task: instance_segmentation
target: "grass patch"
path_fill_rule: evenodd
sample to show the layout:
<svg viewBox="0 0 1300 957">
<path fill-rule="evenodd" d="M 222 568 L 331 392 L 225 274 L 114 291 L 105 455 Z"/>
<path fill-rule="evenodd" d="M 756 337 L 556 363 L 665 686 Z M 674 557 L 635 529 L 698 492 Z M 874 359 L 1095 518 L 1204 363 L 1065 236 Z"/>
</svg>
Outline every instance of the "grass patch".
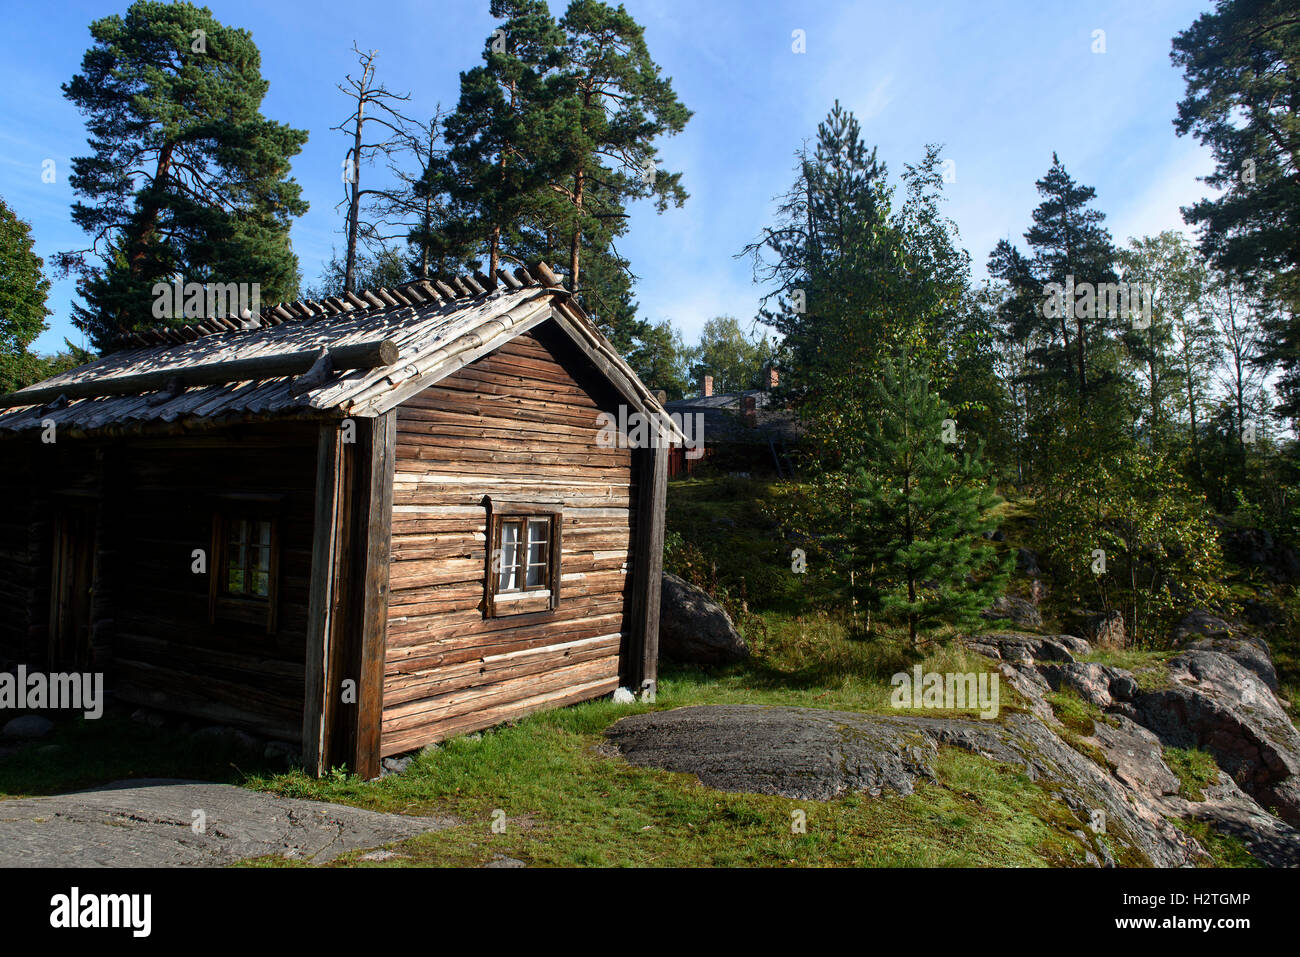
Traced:
<svg viewBox="0 0 1300 957">
<path fill-rule="evenodd" d="M 1200 802 L 1205 800 L 1203 789 L 1218 779 L 1219 768 L 1214 758 L 1206 752 L 1196 749 L 1189 749 L 1166 747 L 1163 754 L 1165 762 L 1172 772 L 1178 777 L 1180 784 L 1178 794 L 1191 801 Z"/>
<path fill-rule="evenodd" d="M 391 848 L 401 856 L 369 866 L 477 866 L 500 854 L 538 866 L 847 866 L 892 867 L 1043 866 L 1081 864 L 1084 851 L 1076 836 L 1056 822 L 1057 807 L 1045 791 L 1022 772 L 955 749 L 942 749 L 937 765 L 938 784 L 922 783 L 912 795 L 848 796 L 826 803 L 711 790 L 690 776 L 634 767 L 601 753 L 599 730 L 629 710 L 599 702 L 529 719 L 514 727 L 450 741 L 438 750 L 421 755 L 404 775 L 369 784 L 286 775 L 250 782 L 280 794 L 341 801 L 379 810 L 452 812 L 466 820 L 462 827 L 401 842 Z M 505 833 L 492 832 L 493 812 L 506 814 Z M 805 817 L 806 834 L 793 831 L 797 811 Z M 338 860 L 336 867 L 358 862 L 355 856 Z M 261 861 L 253 863 L 294 866 L 292 862 Z M 665 688 L 672 705 L 684 704 Z"/>
<path fill-rule="evenodd" d="M 1261 868 L 1266 866 L 1251 855 L 1245 844 L 1240 838 L 1217 831 L 1207 821 L 1176 819 L 1171 819 L 1173 824 L 1197 840 L 1206 851 L 1210 859 L 1199 866 L 1210 868 Z"/>
</svg>

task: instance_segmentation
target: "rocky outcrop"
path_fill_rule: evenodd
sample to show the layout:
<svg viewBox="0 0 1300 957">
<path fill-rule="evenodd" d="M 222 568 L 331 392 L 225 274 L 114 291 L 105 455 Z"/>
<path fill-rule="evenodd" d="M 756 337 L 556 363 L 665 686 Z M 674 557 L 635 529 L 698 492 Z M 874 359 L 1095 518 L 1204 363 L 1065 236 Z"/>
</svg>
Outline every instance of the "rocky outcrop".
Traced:
<svg viewBox="0 0 1300 957">
<path fill-rule="evenodd" d="M 1038 781 L 1075 815 L 1086 852 L 1096 863 L 1128 863 L 1166 867 L 1183 866 L 1207 859 L 1203 849 L 1161 815 L 1151 802 L 1139 796 L 1052 732 L 1043 722 L 1027 714 L 1010 714 L 1004 722 L 866 714 L 801 708 L 753 706 L 696 706 L 624 718 L 605 733 L 629 763 L 694 774 L 705 785 L 723 790 L 773 794 L 800 799 L 829 800 L 854 790 L 878 796 L 886 791 L 909 795 L 920 780 L 935 781 L 934 763 L 939 745 L 956 747 L 1021 768 L 1031 779 Z M 1115 861 L 1111 847 L 1121 848 L 1131 859 Z"/>
<path fill-rule="evenodd" d="M 1197 820 L 1240 840 L 1255 858 L 1269 866 L 1300 866 L 1300 737 L 1261 672 L 1222 652 L 1193 647 L 1202 642 L 1246 640 L 1269 661 L 1267 645 L 1200 617 L 1188 621 L 1184 650 L 1141 682 L 1127 670 L 1087 660 L 1093 645 L 1076 636 L 991 633 L 965 638 L 966 647 L 991 659 L 1026 707 L 1004 707 L 998 721 L 870 714 L 759 706 L 692 707 L 625 718 L 606 733 L 629 762 L 693 774 L 710 787 L 824 801 L 851 792 L 908 794 L 923 781 L 934 781 L 938 747 L 954 747 L 1019 767 L 1073 813 L 1081 827 L 1072 830 L 1093 863 L 1186 866 L 1209 860 L 1203 846 L 1169 819 Z M 1166 748 L 1199 748 L 1213 757 L 1220 769 L 1215 780 L 1191 790 L 1165 760 Z M 1067 690 L 1094 708 L 1092 721 L 1055 715 L 1049 693 Z M 1097 838 L 1097 820 L 1107 839 Z"/>
<path fill-rule="evenodd" d="M 901 718 L 812 709 L 739 705 L 690 707 L 642 714 L 618 721 L 605 734 L 630 763 L 697 775 L 701 782 L 719 790 L 769 794 L 798 799 L 829 800 L 852 790 L 878 796 L 886 790 L 910 795 L 918 779 L 934 780 L 933 766 L 937 751 L 934 741 Z"/>
<path fill-rule="evenodd" d="M 1143 691 L 1135 677 L 1126 670 L 1079 660 L 1091 650 L 1087 642 L 1074 637 L 995 634 L 972 636 L 964 644 L 998 662 L 1001 672 L 1028 703 L 1030 711 L 1051 727 L 1056 723 L 1043 692 L 1069 690 L 1105 714 L 1105 722 L 1094 722 L 1094 733 L 1080 740 L 1102 752 L 1115 775 L 1130 787 L 1160 801 L 1174 801 L 1173 775 L 1160 756 L 1163 747 L 1196 748 L 1211 754 L 1238 793 L 1221 790 L 1218 810 L 1201 808 L 1196 818 L 1213 822 L 1222 818 L 1225 832 L 1234 834 L 1261 814 L 1278 823 L 1268 810 L 1292 825 L 1300 824 L 1300 736 L 1273 690 L 1277 678 L 1266 642 L 1202 611 L 1185 617 L 1177 630 L 1185 650 L 1167 663 L 1160 686 Z M 1270 859 L 1285 860 L 1291 852 L 1277 849 L 1299 835 L 1267 825 L 1272 838 L 1261 839 Z"/>
<path fill-rule="evenodd" d="M 1007 619 L 1018 625 L 1035 627 L 1042 624 L 1041 613 L 1032 603 L 1024 599 L 1007 595 L 1000 597 L 990 606 L 981 612 L 981 617 L 987 620 Z"/>
<path fill-rule="evenodd" d="M 663 576 L 660 616 L 659 649 L 662 656 L 679 662 L 712 665 L 729 664 L 748 657 L 749 649 L 724 609 L 710 598 L 708 594 L 677 576 L 665 572 Z"/>
<path fill-rule="evenodd" d="M 1207 750 L 1244 791 L 1293 825 L 1300 824 L 1300 735 L 1268 686 L 1254 673 L 1223 653 L 1197 650 L 1183 652 L 1167 664 L 1172 687 L 1141 694 L 1136 701 L 1137 719 L 1170 746 Z"/>
<path fill-rule="evenodd" d="M 1241 791 L 1229 776 L 1220 771 L 1215 782 L 1205 787 L 1201 800 L 1190 800 L 1177 794 L 1161 798 L 1157 804 L 1170 816 L 1207 823 L 1218 832 L 1237 838 L 1255 859 L 1268 867 L 1300 867 L 1300 832 L 1262 809 L 1256 801 Z"/>
<path fill-rule="evenodd" d="M 1203 610 L 1194 610 L 1182 618 L 1175 628 L 1174 641 L 1176 646 L 1188 650 L 1219 652 L 1228 656 L 1256 675 L 1274 692 L 1278 691 L 1278 679 L 1268 646 L 1263 640 L 1240 629 L 1235 629 L 1226 621 Z"/>
</svg>

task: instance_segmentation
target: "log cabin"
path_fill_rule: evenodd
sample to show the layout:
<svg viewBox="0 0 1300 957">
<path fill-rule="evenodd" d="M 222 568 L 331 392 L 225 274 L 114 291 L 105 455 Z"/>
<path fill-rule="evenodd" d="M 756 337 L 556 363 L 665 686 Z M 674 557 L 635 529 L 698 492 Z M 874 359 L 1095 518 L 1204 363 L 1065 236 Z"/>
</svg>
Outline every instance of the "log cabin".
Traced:
<svg viewBox="0 0 1300 957">
<path fill-rule="evenodd" d="M 532 712 L 607 695 L 620 686 L 654 695 L 668 445 L 683 439 L 660 405 L 543 263 L 524 269 L 381 289 L 133 333 L 99 360 L 0 399 L 0 488 L 8 505 L 0 517 L 0 659 L 53 673 L 100 672 L 115 700 L 231 726 L 298 744 L 307 770 L 318 774 L 339 765 L 373 778 L 383 758 Z M 599 442 L 598 418 L 623 406 L 663 424 L 658 441 L 631 448 Z"/>
</svg>

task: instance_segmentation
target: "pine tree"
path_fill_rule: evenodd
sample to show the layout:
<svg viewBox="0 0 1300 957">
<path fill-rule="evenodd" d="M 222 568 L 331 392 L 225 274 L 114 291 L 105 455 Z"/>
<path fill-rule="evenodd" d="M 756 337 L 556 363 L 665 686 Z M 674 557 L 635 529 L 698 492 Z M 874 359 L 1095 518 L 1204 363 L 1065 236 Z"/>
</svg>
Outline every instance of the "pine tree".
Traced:
<svg viewBox="0 0 1300 957">
<path fill-rule="evenodd" d="M 1036 185 L 1043 200 L 1033 213 L 1033 224 L 1024 236 L 1033 251 L 1036 280 L 1043 284 L 1058 283 L 1063 289 L 1068 282 L 1097 284 L 1117 281 L 1113 265 L 1114 253 L 1109 232 L 1101 225 L 1105 214 L 1088 206 L 1096 197 L 1096 189 L 1076 183 L 1054 152 L 1051 169 Z M 1105 331 L 1104 317 L 1086 315 L 1085 309 L 1075 309 L 1073 320 L 1063 311 L 1053 317 L 1045 307 L 1045 318 L 1057 321 L 1061 334 L 1061 351 L 1056 354 L 1061 367 L 1074 376 L 1075 391 L 1081 405 L 1087 400 L 1089 389 L 1089 365 L 1092 349 Z"/>
<path fill-rule="evenodd" d="M 135 0 L 126 13 L 95 20 L 89 28 L 95 44 L 84 55 L 80 72 L 62 87 L 65 94 L 87 117 L 92 154 L 73 159 L 70 183 L 82 199 L 73 205 L 73 220 L 91 236 L 91 248 L 59 257 L 62 267 L 81 273 L 78 287 L 85 304 L 74 306 L 74 322 L 102 350 L 121 332 L 157 323 L 150 309 L 153 284 L 182 277 L 185 282 L 259 283 L 263 302 L 295 298 L 299 281 L 298 264 L 288 239 L 291 219 L 307 211 L 298 185 L 289 175 L 289 162 L 306 141 L 307 133 L 267 119 L 259 109 L 269 86 L 260 73 L 260 55 L 248 32 L 220 24 L 207 9 L 189 4 Z"/>
<path fill-rule="evenodd" d="M 40 378 L 40 359 L 29 351 L 30 344 L 47 328 L 45 317 L 51 313 L 45 304 L 51 284 L 42 272 L 43 260 L 34 254 L 29 224 L 19 219 L 4 201 L 0 198 L 0 394 L 11 392 Z"/>
<path fill-rule="evenodd" d="M 1263 290 L 1271 300 L 1261 364 L 1282 367 L 1278 388 L 1283 400 L 1278 412 L 1300 421 L 1300 98 L 1296 94 L 1300 57 L 1300 23 L 1293 0 L 1217 0 L 1214 11 L 1205 13 L 1173 40 L 1172 60 L 1183 69 L 1187 90 L 1174 124 L 1178 135 L 1191 134 L 1212 149 L 1217 167 L 1205 181 L 1218 195 L 1200 201 L 1184 212 L 1187 221 L 1201 229 L 1201 248 L 1216 267 Z"/>
<path fill-rule="evenodd" d="M 559 24 L 565 38 L 555 92 L 548 111 L 552 124 L 549 142 L 553 160 L 546 165 L 558 174 L 547 184 L 560 203 L 555 207 L 560 233 L 566 241 L 569 289 L 579 293 L 583 287 L 581 273 L 584 248 L 608 250 L 626 228 L 626 205 L 637 198 L 654 198 L 656 209 L 662 213 L 670 202 L 680 207 L 687 197 L 679 174 L 660 170 L 655 140 L 682 131 L 691 115 L 649 54 L 642 28 L 621 5 L 615 8 L 597 0 L 572 0 Z"/>
<path fill-rule="evenodd" d="M 990 469 L 982 460 L 982 445 L 967 448 L 927 372 L 905 348 L 885 361 L 874 384 L 876 415 L 870 420 L 862 457 L 851 470 L 850 492 L 855 503 L 847 516 L 856 588 L 868 607 L 889 619 L 905 621 L 914 648 L 923 629 L 937 623 L 968 624 L 1003 591 L 1009 571 L 1009 556 L 999 559 L 993 546 L 981 536 L 997 526 L 990 512 L 999 500 L 989 483 Z"/>
<path fill-rule="evenodd" d="M 546 226 L 546 215 L 539 211 L 552 201 L 547 183 L 557 175 L 552 119 L 547 112 L 557 94 L 557 79 L 553 72 L 562 54 L 563 35 L 542 0 L 492 0 L 491 13 L 504 20 L 485 43 L 484 64 L 461 74 L 457 109 L 446 117 L 443 126 L 448 152 L 429 167 L 429 189 L 443 191 L 454 218 L 446 225 L 453 244 L 481 247 L 489 278 L 493 280 L 504 254 L 521 263 L 545 241 L 534 235 Z"/>
</svg>

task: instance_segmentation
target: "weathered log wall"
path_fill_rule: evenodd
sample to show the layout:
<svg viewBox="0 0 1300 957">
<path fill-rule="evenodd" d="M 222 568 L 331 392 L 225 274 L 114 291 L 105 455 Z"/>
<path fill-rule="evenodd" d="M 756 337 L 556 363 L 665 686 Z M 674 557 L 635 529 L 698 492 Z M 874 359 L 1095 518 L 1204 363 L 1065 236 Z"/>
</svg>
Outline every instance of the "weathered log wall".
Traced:
<svg viewBox="0 0 1300 957">
<path fill-rule="evenodd" d="M 48 635 L 52 517 L 66 498 L 97 504 L 92 668 L 104 671 L 117 699 L 243 728 L 285 740 L 297 740 L 301 735 L 306 624 L 310 570 L 317 426 L 246 426 L 231 430 L 99 444 L 92 440 L 62 439 L 49 446 L 25 439 L 4 442 L 0 485 L 16 506 L 0 522 L 0 642 L 6 656 L 43 664 Z M 268 635 L 265 625 L 209 618 L 210 575 L 216 573 L 212 536 L 212 515 L 222 495 L 274 496 L 280 547 L 276 628 Z M 203 549 L 209 562 L 207 575 L 193 572 L 194 549 Z"/>
<path fill-rule="evenodd" d="M 620 645 L 628 625 L 636 494 L 630 450 L 599 448 L 597 415 L 602 410 L 616 414 L 619 398 L 560 332 L 548 322 L 412 398 L 398 408 L 388 622 L 381 749 L 386 756 L 455 734 L 493 725 L 541 708 L 576 702 L 608 693 L 618 686 Z M 490 618 L 484 617 L 488 499 L 563 506 L 560 603 L 555 610 Z"/>
</svg>

